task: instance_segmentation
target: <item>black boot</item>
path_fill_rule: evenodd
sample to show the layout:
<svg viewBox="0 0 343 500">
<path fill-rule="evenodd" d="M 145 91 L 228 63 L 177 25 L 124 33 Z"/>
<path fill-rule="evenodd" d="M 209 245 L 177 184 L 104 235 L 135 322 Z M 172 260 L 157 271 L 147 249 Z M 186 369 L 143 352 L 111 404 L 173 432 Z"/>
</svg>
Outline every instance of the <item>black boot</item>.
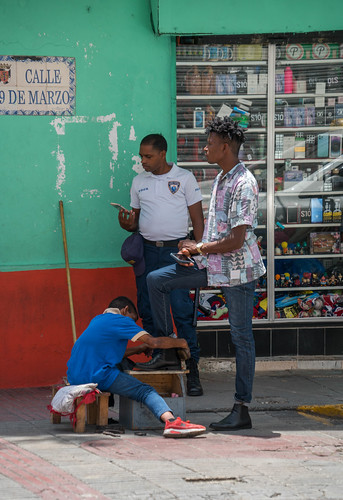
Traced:
<svg viewBox="0 0 343 500">
<path fill-rule="evenodd" d="M 134 367 L 138 370 L 146 371 L 161 370 L 181 370 L 181 362 L 177 355 L 176 349 L 166 349 L 154 356 L 149 362 L 143 363 L 136 363 Z"/>
<path fill-rule="evenodd" d="M 242 429 L 248 429 L 252 428 L 251 418 L 250 417 L 247 406 L 240 404 L 234 404 L 233 408 L 230 414 L 222 420 L 216 423 L 211 423 L 209 427 L 214 430 L 221 431 L 226 431 Z"/>
<path fill-rule="evenodd" d="M 192 358 L 186 360 L 186 366 L 189 371 L 187 375 L 187 396 L 199 396 L 203 395 L 203 390 L 200 381 L 199 376 L 198 365 L 196 361 Z"/>
</svg>

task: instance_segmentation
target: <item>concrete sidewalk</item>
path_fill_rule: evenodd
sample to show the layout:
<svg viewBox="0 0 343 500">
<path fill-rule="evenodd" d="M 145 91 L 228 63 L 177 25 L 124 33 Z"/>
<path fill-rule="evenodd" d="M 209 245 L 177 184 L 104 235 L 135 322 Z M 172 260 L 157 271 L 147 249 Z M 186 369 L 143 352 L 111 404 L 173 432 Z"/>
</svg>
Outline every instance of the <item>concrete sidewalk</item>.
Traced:
<svg viewBox="0 0 343 500">
<path fill-rule="evenodd" d="M 174 499 L 264 499 L 268 498 L 293 499 L 341 499 L 343 484 L 342 464 L 343 460 L 343 419 L 341 415 L 329 418 L 317 412 L 303 413 L 295 410 L 300 406 L 342 406 L 343 392 L 343 371 L 302 370 L 298 371 L 257 371 L 251 413 L 253 429 L 223 433 L 209 432 L 197 438 L 184 440 L 163 439 L 161 430 L 138 433 L 131 431 L 112 436 L 96 432 L 95 426 L 88 426 L 84 434 L 73 434 L 68 418 L 64 418 L 60 425 L 51 425 L 46 405 L 51 401 L 50 388 L 0 390 L 0 496 L 2 500 L 21 499 L 119 499 L 165 500 Z M 203 397 L 186 398 L 187 418 L 196 423 L 206 425 L 221 418 L 231 409 L 235 373 L 201 371 L 201 378 L 205 392 Z M 117 397 L 115 407 L 109 411 L 111 418 L 118 417 Z"/>
</svg>

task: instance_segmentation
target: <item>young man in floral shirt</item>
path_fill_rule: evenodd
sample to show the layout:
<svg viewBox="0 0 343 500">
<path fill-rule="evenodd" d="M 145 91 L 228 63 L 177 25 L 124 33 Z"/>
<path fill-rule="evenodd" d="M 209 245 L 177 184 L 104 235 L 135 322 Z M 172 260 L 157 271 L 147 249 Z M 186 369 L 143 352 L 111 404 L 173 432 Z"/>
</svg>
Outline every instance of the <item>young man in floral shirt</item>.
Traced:
<svg viewBox="0 0 343 500">
<path fill-rule="evenodd" d="M 255 368 L 255 347 L 252 329 L 253 301 L 256 280 L 266 272 L 259 250 L 254 232 L 258 202 L 258 187 L 255 178 L 238 158 L 240 146 L 245 140 L 243 130 L 228 117 L 220 118 L 216 117 L 207 127 L 208 139 L 204 150 L 209 164 L 218 164 L 222 169 L 213 184 L 208 216 L 202 240 L 197 243 L 188 239 L 179 243 L 179 252 L 195 257 L 196 264 L 175 264 L 150 273 L 147 280 L 152 311 L 155 323 L 168 334 L 174 330 L 169 312 L 170 308 L 169 295 L 172 290 L 179 288 L 212 286 L 221 287 L 227 303 L 232 340 L 236 351 L 236 383 L 235 402 L 231 413 L 221 421 L 210 425 L 213 430 L 233 430 L 252 427 L 247 405 L 251 402 L 253 381 Z"/>
</svg>

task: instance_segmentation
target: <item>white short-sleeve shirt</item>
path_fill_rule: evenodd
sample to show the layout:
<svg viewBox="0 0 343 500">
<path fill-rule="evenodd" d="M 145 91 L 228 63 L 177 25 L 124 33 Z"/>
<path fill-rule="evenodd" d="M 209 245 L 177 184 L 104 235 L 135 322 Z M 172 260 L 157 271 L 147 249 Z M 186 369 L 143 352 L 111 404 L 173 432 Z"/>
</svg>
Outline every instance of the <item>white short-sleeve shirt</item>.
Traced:
<svg viewBox="0 0 343 500">
<path fill-rule="evenodd" d="M 139 226 L 139 231 L 144 238 L 152 241 L 165 240 L 164 241 L 187 237 L 188 231 L 188 207 L 202 200 L 200 189 L 194 176 L 191 172 L 172 164 L 172 168 L 168 173 L 161 175 L 155 175 L 149 172 L 144 172 L 136 176 L 133 180 L 131 190 L 131 208 L 140 209 Z"/>
</svg>

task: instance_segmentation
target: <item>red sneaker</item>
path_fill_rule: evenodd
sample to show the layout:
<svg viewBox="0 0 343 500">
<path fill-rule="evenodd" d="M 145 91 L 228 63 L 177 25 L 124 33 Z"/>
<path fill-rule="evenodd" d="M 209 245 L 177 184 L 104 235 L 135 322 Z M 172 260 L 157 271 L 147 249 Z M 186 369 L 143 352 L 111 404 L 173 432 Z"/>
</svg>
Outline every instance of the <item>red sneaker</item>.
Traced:
<svg viewBox="0 0 343 500">
<path fill-rule="evenodd" d="M 193 424 L 188 421 L 182 421 L 180 417 L 178 417 L 173 421 L 167 421 L 165 424 L 165 428 L 163 434 L 164 437 L 169 438 L 184 438 L 196 436 L 202 434 L 206 432 L 206 427 L 199 425 Z"/>
</svg>

